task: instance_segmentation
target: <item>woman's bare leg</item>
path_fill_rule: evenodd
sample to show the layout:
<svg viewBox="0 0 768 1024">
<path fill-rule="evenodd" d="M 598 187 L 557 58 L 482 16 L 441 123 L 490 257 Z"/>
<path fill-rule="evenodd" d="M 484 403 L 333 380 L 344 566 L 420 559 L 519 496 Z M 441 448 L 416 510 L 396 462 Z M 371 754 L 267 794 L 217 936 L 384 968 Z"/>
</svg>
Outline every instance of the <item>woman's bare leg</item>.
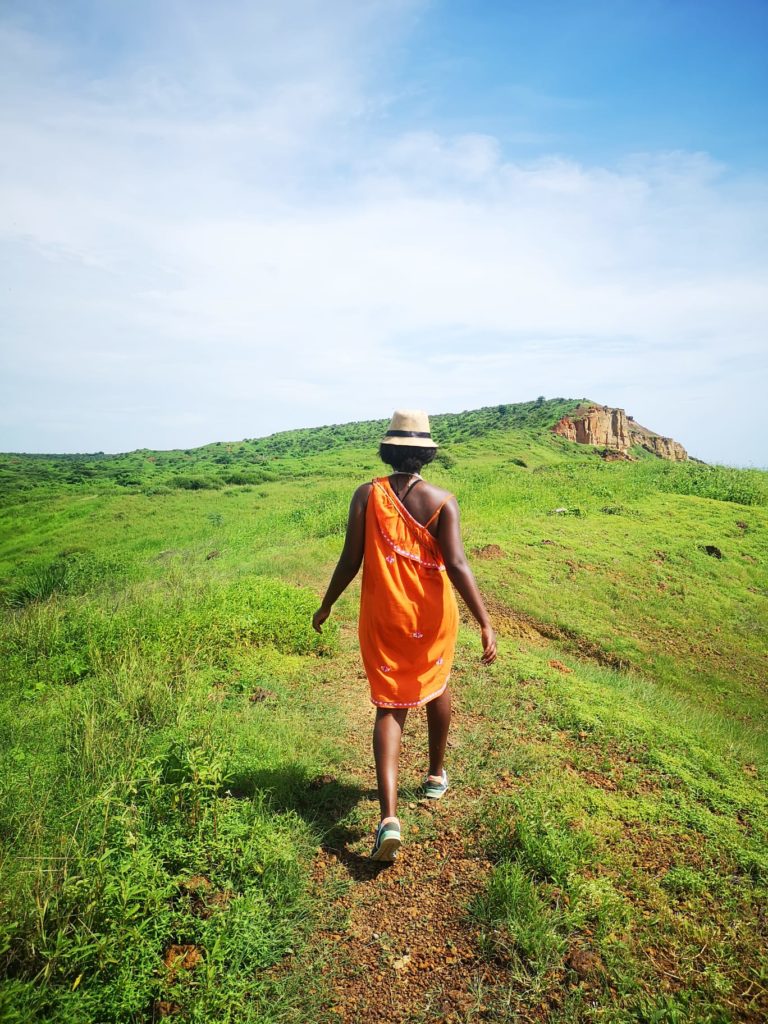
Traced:
<svg viewBox="0 0 768 1024">
<path fill-rule="evenodd" d="M 451 699 L 450 690 L 447 685 L 445 691 L 437 698 L 426 704 L 429 744 L 429 774 L 438 777 L 442 777 L 446 745 L 451 718 Z"/>
<path fill-rule="evenodd" d="M 396 817 L 397 805 L 397 790 L 399 759 L 402 733 L 408 709 L 404 708 L 385 709 L 377 708 L 373 734 L 373 750 L 375 758 L 379 799 L 382 820 L 388 817 Z"/>
</svg>

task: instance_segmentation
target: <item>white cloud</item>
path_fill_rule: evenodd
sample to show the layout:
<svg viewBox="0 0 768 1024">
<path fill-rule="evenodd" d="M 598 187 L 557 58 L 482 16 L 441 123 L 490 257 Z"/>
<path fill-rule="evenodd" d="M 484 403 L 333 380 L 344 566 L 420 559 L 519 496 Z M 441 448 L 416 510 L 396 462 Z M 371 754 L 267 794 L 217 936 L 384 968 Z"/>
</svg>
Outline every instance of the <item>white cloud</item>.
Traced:
<svg viewBox="0 0 768 1024">
<path fill-rule="evenodd" d="M 178 446 L 366 416 L 384 416 L 396 405 L 420 404 L 435 411 L 557 394 L 624 404 L 643 423 L 676 436 L 704 458 L 765 462 L 755 442 L 758 371 L 765 369 L 765 182 L 740 180 L 702 153 L 637 154 L 614 167 L 591 166 L 558 156 L 525 161 L 504 155 L 499 139 L 484 135 L 381 129 L 382 86 L 375 70 L 416 6 L 349 3 L 315 6 L 228 5 L 229 21 L 205 5 L 178 5 L 143 36 L 134 21 L 128 51 L 83 77 L 84 57 L 16 27 L 0 34 L 0 59 L 14 87 L 0 126 L 7 146 L 0 174 L 5 211 L 0 232 L 6 284 L 5 377 L 2 448 L 49 450 Z M 729 427 L 713 431 L 708 406 L 727 410 Z"/>
</svg>

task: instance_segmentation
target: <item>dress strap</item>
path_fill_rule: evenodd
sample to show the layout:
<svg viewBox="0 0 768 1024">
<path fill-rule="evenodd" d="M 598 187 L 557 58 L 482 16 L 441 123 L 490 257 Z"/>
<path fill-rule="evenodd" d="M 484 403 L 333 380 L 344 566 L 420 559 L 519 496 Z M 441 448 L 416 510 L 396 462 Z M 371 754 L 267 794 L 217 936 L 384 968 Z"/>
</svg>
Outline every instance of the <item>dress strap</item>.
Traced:
<svg viewBox="0 0 768 1024">
<path fill-rule="evenodd" d="M 424 527 L 427 527 L 433 522 L 449 499 L 447 497 L 438 507 L 432 515 L 424 525 Z"/>
<path fill-rule="evenodd" d="M 414 479 L 409 485 L 403 493 L 402 496 L 398 496 L 400 501 L 403 502 L 405 498 L 410 491 L 416 484 L 420 482 L 419 479 Z"/>
</svg>

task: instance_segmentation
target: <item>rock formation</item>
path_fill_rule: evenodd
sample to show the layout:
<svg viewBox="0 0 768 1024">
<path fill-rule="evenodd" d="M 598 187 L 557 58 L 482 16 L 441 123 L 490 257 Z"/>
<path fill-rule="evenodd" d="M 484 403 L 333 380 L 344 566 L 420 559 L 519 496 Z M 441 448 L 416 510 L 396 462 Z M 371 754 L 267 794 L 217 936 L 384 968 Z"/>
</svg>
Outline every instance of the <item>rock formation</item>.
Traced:
<svg viewBox="0 0 768 1024">
<path fill-rule="evenodd" d="M 605 457 L 610 457 L 611 452 L 626 454 L 633 445 L 639 445 L 661 458 L 676 461 L 688 460 L 688 454 L 680 443 L 670 438 L 664 437 L 638 424 L 621 409 L 596 405 L 580 406 L 571 413 L 561 418 L 552 428 L 553 432 L 578 443 L 600 446 L 606 449 Z"/>
<path fill-rule="evenodd" d="M 624 410 L 598 406 L 589 406 L 584 409 L 580 408 L 572 415 L 565 415 L 553 428 L 554 432 L 578 443 L 597 445 L 627 451 L 631 445 L 628 421 Z"/>
<path fill-rule="evenodd" d="M 686 461 L 689 457 L 685 449 L 680 443 L 669 437 L 661 436 L 631 421 L 630 426 L 630 434 L 633 444 L 638 444 L 662 458 L 673 461 Z"/>
</svg>

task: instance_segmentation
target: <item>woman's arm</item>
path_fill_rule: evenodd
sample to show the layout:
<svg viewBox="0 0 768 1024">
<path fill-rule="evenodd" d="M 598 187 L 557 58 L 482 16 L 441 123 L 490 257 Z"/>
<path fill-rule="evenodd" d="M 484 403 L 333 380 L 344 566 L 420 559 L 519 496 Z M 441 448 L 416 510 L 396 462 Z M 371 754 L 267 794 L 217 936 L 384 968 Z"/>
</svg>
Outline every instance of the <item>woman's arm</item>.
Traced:
<svg viewBox="0 0 768 1024">
<path fill-rule="evenodd" d="M 320 607 L 313 615 L 312 626 L 318 632 L 322 632 L 321 626 L 330 615 L 332 606 L 358 573 L 363 558 L 365 533 L 365 514 L 371 484 L 367 483 L 362 485 L 355 491 L 350 504 L 346 535 L 342 552 Z"/>
<path fill-rule="evenodd" d="M 450 581 L 456 588 L 480 626 L 483 646 L 482 663 L 489 664 L 496 659 L 496 640 L 494 631 L 471 569 L 467 561 L 460 532 L 460 521 L 458 504 L 454 496 L 445 503 L 439 518 L 437 537 Z"/>
</svg>

